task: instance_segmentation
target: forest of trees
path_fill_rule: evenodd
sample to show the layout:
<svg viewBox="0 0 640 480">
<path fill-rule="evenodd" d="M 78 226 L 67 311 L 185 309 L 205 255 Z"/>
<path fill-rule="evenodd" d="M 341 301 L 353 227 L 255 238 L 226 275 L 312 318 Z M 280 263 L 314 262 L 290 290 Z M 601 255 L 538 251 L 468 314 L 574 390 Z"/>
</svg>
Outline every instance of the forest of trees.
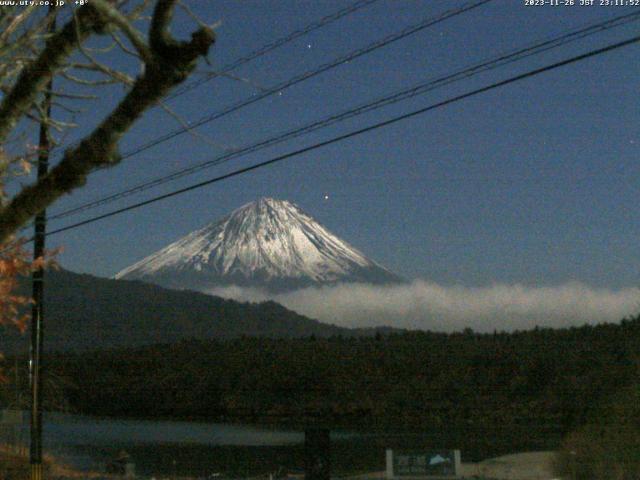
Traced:
<svg viewBox="0 0 640 480">
<path fill-rule="evenodd" d="M 315 425 L 380 432 L 415 432 L 441 436 L 438 442 L 467 449 L 475 458 L 521 450 L 558 448 L 565 435 L 580 429 L 622 391 L 637 386 L 640 363 L 640 317 L 612 324 L 556 330 L 538 329 L 527 332 L 479 334 L 469 331 L 451 334 L 408 332 L 364 338 L 333 337 L 329 338 L 273 339 L 248 337 L 224 341 L 185 341 L 175 344 L 50 356 L 48 363 L 50 373 L 60 380 L 67 404 L 75 412 L 118 417 L 199 419 L 299 426 Z"/>
</svg>

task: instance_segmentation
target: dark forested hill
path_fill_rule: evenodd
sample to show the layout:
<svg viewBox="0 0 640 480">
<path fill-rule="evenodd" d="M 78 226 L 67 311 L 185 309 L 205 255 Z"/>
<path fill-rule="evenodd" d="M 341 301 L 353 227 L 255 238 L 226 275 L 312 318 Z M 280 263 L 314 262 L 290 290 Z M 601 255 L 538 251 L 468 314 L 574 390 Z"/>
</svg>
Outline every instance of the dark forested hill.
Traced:
<svg viewBox="0 0 640 480">
<path fill-rule="evenodd" d="M 136 281 L 114 280 L 78 274 L 62 270 L 47 272 L 45 293 L 46 335 L 45 349 L 50 350 L 79 350 L 176 342 L 182 339 L 234 338 L 244 335 L 280 338 L 315 335 L 319 337 L 347 333 L 347 329 L 321 323 L 293 312 L 274 302 L 255 304 L 237 302 L 190 291 L 171 290 Z M 0 333 L 2 339 L 0 350 L 5 353 L 27 351 L 28 335 L 20 336 L 10 328 L 2 327 Z"/>
<path fill-rule="evenodd" d="M 637 384 L 640 370 L 640 318 L 614 324 L 558 330 L 549 329 L 515 333 L 479 334 L 468 332 L 447 335 L 424 332 L 412 332 L 364 338 L 347 337 L 292 339 L 245 338 L 226 341 L 187 341 L 175 344 L 50 357 L 48 362 L 59 377 L 72 379 L 74 387 L 67 390 L 68 401 L 81 412 L 107 415 L 226 419 L 265 422 L 291 422 L 322 421 L 329 425 L 397 427 L 429 431 L 471 431 L 497 428 L 518 431 L 525 436 L 548 432 L 556 435 L 584 423 L 590 409 L 630 385 Z"/>
</svg>

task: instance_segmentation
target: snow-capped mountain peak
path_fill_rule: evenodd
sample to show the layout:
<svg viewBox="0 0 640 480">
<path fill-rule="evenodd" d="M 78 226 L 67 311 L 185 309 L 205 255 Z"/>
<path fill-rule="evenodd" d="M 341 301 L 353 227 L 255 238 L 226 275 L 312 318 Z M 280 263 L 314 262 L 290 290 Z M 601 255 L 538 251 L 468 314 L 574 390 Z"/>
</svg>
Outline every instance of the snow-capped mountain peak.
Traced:
<svg viewBox="0 0 640 480">
<path fill-rule="evenodd" d="M 333 234 L 294 204 L 286 201 L 269 198 L 262 198 L 239 208 L 223 219 L 195 231 L 118 273 L 115 278 L 139 279 L 175 288 L 192 288 L 200 290 L 207 290 L 220 285 L 247 285 L 279 290 L 312 285 L 336 283 L 342 281 L 357 281 L 373 283 L 382 283 L 398 281 L 398 277 L 366 257 L 353 247 Z"/>
</svg>

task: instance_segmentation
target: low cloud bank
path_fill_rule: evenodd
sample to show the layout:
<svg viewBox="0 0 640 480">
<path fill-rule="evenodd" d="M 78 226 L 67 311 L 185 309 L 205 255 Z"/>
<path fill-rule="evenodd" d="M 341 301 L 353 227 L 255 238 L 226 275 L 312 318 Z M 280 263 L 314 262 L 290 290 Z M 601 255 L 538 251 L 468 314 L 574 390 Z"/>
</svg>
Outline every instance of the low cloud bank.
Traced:
<svg viewBox="0 0 640 480">
<path fill-rule="evenodd" d="M 458 331 L 468 327 L 480 332 L 521 330 L 542 327 L 563 327 L 619 321 L 625 317 L 640 313 L 640 288 L 626 288 L 618 290 L 600 289 L 577 283 L 546 287 L 533 287 L 518 285 L 497 285 L 486 287 L 443 286 L 433 283 L 418 280 L 408 285 L 378 286 L 362 284 L 345 284 L 328 287 L 308 288 L 284 294 L 270 295 L 261 290 L 236 287 L 214 289 L 208 293 L 237 300 L 257 302 L 271 299 L 297 312 L 322 321 L 348 327 L 369 327 L 386 325 L 401 328 L 441 331 Z"/>
</svg>

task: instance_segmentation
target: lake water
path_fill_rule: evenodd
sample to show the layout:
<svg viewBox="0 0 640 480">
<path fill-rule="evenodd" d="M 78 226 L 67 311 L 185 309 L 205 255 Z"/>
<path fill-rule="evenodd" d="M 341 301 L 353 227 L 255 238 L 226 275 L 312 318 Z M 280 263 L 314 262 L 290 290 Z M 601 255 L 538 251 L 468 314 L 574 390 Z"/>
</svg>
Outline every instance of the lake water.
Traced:
<svg viewBox="0 0 640 480">
<path fill-rule="evenodd" d="M 242 425 L 196 422 L 166 421 L 150 421 L 107 419 L 54 413 L 45 415 L 44 435 L 47 443 L 62 447 L 127 445 L 169 443 L 186 443 L 194 445 L 264 446 L 289 445 L 304 442 L 304 436 L 302 432 L 256 428 Z"/>
<path fill-rule="evenodd" d="M 252 476 L 272 473 L 281 468 L 288 470 L 300 470 L 304 463 L 304 433 L 298 430 L 275 428 L 262 428 L 237 424 L 173 421 L 148 421 L 96 418 L 88 416 L 57 414 L 46 414 L 44 426 L 44 449 L 76 468 L 101 472 L 123 449 L 132 457 L 137 475 L 144 477 L 167 477 L 173 475 L 205 477 L 217 472 L 233 476 Z M 465 461 L 473 461 L 521 450 L 526 446 L 530 449 L 546 450 L 553 439 L 548 439 L 532 448 L 525 432 L 485 431 L 475 435 L 466 430 L 442 430 L 418 433 L 384 431 L 375 433 L 331 432 L 331 456 L 332 472 L 339 475 L 384 470 L 386 448 L 422 449 L 461 448 Z M 21 435 L 23 444 L 28 445 L 28 428 L 23 428 Z"/>
<path fill-rule="evenodd" d="M 304 432 L 282 429 L 257 428 L 245 425 L 197 422 L 169 421 L 146 421 L 98 418 L 86 416 L 51 413 L 44 416 L 44 451 L 51 453 L 76 468 L 100 471 L 124 449 L 134 461 L 137 474 L 148 477 L 155 476 L 182 475 L 207 476 L 212 473 L 219 472 L 235 475 L 252 475 L 270 473 L 281 467 L 287 469 L 299 469 L 303 464 L 303 453 Z M 332 441 L 347 441 L 352 435 L 348 433 L 332 433 Z M 28 428 L 23 428 L 21 436 L 24 443 L 28 443 Z"/>
</svg>

